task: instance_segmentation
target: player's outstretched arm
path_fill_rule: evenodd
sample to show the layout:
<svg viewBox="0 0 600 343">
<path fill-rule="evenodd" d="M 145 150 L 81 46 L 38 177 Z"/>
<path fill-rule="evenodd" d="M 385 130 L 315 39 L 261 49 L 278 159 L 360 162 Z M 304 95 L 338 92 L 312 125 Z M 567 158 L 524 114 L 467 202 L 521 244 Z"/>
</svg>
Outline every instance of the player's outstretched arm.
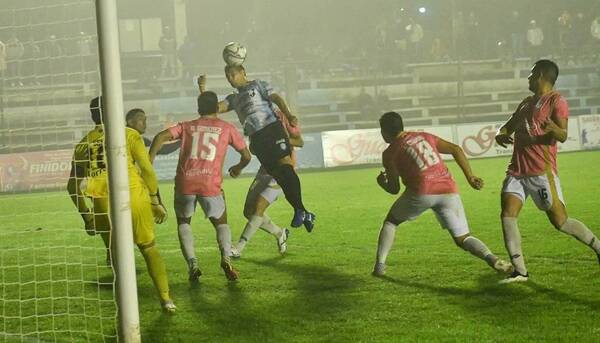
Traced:
<svg viewBox="0 0 600 343">
<path fill-rule="evenodd" d="M 288 120 L 291 125 L 292 126 L 296 126 L 298 122 L 298 120 L 296 116 L 292 115 L 286 102 L 285 101 L 279 94 L 275 93 L 271 93 L 269 97 L 272 102 L 276 104 L 278 108 L 282 111 Z"/>
<path fill-rule="evenodd" d="M 457 145 L 444 140 L 438 137 L 437 144 L 437 149 L 440 153 L 447 154 L 451 154 L 463 172 L 464 175 L 471 187 L 478 190 L 483 188 L 483 180 L 478 177 L 473 175 L 469 162 L 461 147 Z"/>
<path fill-rule="evenodd" d="M 146 151 L 143 141 L 139 135 L 139 138 L 134 141 L 131 147 L 131 153 L 135 163 L 137 164 L 140 170 L 142 178 L 149 192 L 154 219 L 157 224 L 163 223 L 167 218 L 167 213 L 166 209 L 162 203 L 158 190 L 158 183 L 156 174 L 150 161 L 149 155 Z"/>
<path fill-rule="evenodd" d="M 242 170 L 250 163 L 251 159 L 251 154 L 247 147 L 237 152 L 240 154 L 240 159 L 239 163 L 229 168 L 229 172 L 230 176 L 234 178 L 238 177 L 241 173 Z"/>
<path fill-rule="evenodd" d="M 204 74 L 200 74 L 197 79 L 197 82 L 200 94 L 204 93 L 206 89 L 206 75 Z M 227 101 L 219 101 L 218 106 L 218 113 L 222 113 L 229 112 L 229 105 Z"/>
<path fill-rule="evenodd" d="M 153 163 L 155 159 L 156 156 L 166 142 L 173 140 L 174 138 L 171 133 L 169 129 L 167 129 L 158 133 L 154 138 L 150 146 L 149 155 L 150 162 Z"/>
</svg>

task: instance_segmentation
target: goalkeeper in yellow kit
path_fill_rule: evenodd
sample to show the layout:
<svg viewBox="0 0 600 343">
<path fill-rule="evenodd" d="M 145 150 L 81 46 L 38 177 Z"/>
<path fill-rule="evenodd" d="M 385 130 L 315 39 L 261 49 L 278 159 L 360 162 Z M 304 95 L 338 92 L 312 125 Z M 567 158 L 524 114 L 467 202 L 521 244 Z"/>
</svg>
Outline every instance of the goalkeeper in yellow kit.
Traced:
<svg viewBox="0 0 600 343">
<path fill-rule="evenodd" d="M 132 221 L 134 242 L 140 250 L 146 262 L 149 273 L 159 293 L 162 308 L 169 312 L 174 312 L 176 308 L 170 296 L 165 264 L 155 244 L 154 227 L 154 222 L 161 223 L 166 220 L 167 213 L 159 198 L 157 180 L 156 175 L 151 163 L 141 135 L 135 130 L 131 128 L 126 128 L 126 140 Z M 101 235 L 107 247 L 110 241 L 110 223 L 108 215 L 108 193 L 106 161 L 104 154 L 104 131 L 102 123 L 102 114 L 101 98 L 95 97 L 90 104 L 91 116 L 96 125 L 76 146 L 73 157 L 71 174 L 67 188 L 72 200 L 82 216 L 85 223 L 85 229 L 88 234 L 93 235 L 97 233 Z M 91 210 L 84 201 L 86 197 L 91 198 L 93 205 Z M 86 186 L 81 182 L 87 179 Z"/>
</svg>

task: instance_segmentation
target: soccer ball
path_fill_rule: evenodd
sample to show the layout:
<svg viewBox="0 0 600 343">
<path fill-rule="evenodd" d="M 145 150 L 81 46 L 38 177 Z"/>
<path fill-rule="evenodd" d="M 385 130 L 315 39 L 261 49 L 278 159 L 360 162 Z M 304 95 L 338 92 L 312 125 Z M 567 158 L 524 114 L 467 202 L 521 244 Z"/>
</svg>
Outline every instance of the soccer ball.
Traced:
<svg viewBox="0 0 600 343">
<path fill-rule="evenodd" d="M 223 51 L 223 58 L 226 64 L 232 66 L 237 66 L 242 65 L 246 57 L 246 48 L 240 44 L 236 42 L 229 42 L 225 47 Z"/>
</svg>

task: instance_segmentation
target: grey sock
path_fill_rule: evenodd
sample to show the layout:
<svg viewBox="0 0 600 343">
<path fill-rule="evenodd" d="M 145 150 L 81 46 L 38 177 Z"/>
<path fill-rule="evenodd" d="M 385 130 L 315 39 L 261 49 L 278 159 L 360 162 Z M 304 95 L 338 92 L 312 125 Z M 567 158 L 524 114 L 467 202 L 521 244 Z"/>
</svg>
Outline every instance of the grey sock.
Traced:
<svg viewBox="0 0 600 343">
<path fill-rule="evenodd" d="M 488 265 L 493 266 L 497 258 L 483 242 L 473 236 L 469 236 L 465 238 L 462 244 L 462 248 L 470 253 L 475 256 L 486 261 Z"/>
<path fill-rule="evenodd" d="M 267 215 L 263 215 L 263 221 L 261 225 L 260 224 L 260 228 L 278 238 L 281 237 L 282 233 L 283 233 L 282 229 L 273 222 Z"/>
<path fill-rule="evenodd" d="M 231 254 L 231 233 L 230 228 L 228 224 L 220 224 L 216 226 L 217 241 L 221 252 L 222 258 L 228 259 Z"/>
<path fill-rule="evenodd" d="M 600 241 L 588 227 L 584 223 L 572 218 L 568 218 L 559 230 L 563 232 L 573 236 L 581 242 L 587 245 L 594 250 L 596 254 L 600 254 Z"/>
<path fill-rule="evenodd" d="M 513 217 L 502 217 L 502 223 L 504 239 L 505 245 L 510 257 L 512 263 L 516 271 L 523 275 L 527 275 L 527 269 L 526 269 L 521 247 L 521 236 L 518 227 L 517 222 L 517 218 Z"/>
<path fill-rule="evenodd" d="M 249 219 L 242 233 L 237 246 L 238 251 L 240 252 L 244 249 L 245 245 L 251 238 L 256 232 L 263 221 L 263 217 L 252 215 Z"/>
<path fill-rule="evenodd" d="M 396 229 L 396 225 L 386 221 L 381 228 L 378 240 L 377 257 L 377 263 L 381 263 L 385 264 L 388 255 L 393 243 L 395 235 Z"/>
<path fill-rule="evenodd" d="M 183 224 L 178 225 L 178 234 L 180 245 L 181 250 L 185 259 L 189 264 L 190 259 L 195 259 L 194 239 L 192 231 L 190 224 L 183 223 Z"/>
</svg>

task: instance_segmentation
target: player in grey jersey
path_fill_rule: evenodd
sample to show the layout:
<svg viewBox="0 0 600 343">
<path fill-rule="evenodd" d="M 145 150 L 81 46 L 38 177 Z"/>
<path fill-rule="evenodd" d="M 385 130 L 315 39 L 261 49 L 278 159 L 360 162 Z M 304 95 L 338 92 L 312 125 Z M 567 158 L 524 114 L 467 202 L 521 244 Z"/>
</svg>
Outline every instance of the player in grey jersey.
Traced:
<svg viewBox="0 0 600 343">
<path fill-rule="evenodd" d="M 273 91 L 267 82 L 259 80 L 248 80 L 244 66 L 225 66 L 225 72 L 228 82 L 238 91 L 227 96 L 225 100 L 219 102 L 219 113 L 235 110 L 246 134 L 250 139 L 250 150 L 259 160 L 268 173 L 273 176 L 282 189 L 287 200 L 294 209 L 294 215 L 291 223 L 291 227 L 300 227 L 303 223 L 307 231 L 311 232 L 314 226 L 315 215 L 307 210 L 302 201 L 300 180 L 294 169 L 291 155 L 292 149 L 288 135 L 282 123 L 276 116 L 273 107 L 273 103 L 281 110 L 292 126 L 297 125 L 297 118 L 291 114 L 283 98 Z M 206 77 L 202 74 L 198 79 L 198 83 L 201 93 L 205 91 L 206 83 Z"/>
</svg>

